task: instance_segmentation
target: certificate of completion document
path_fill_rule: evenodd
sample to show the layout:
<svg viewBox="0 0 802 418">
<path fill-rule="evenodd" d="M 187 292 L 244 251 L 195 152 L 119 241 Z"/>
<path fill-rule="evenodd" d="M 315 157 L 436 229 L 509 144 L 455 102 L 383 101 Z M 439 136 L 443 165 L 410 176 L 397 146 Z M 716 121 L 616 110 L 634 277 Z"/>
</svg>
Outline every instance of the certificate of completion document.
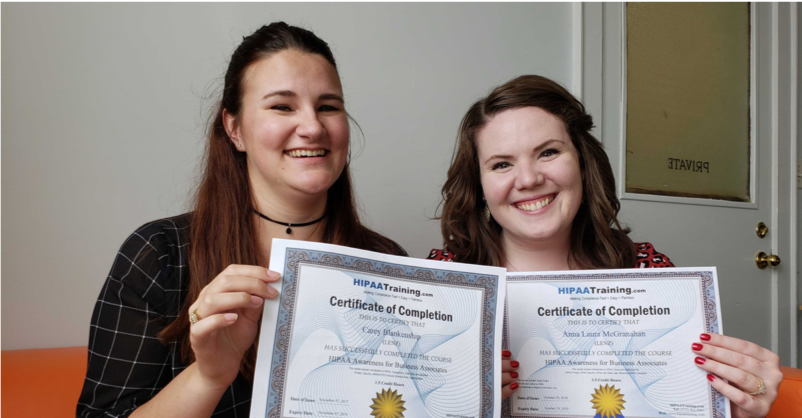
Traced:
<svg viewBox="0 0 802 418">
<path fill-rule="evenodd" d="M 392 256 L 333 245 L 276 239 L 272 245 L 270 268 L 281 273 L 280 297 L 265 303 L 260 333 L 250 418 L 326 417 L 365 417 L 388 418 L 415 417 L 500 418 L 501 338 L 505 284 L 505 269 Z"/>
<path fill-rule="evenodd" d="M 503 343 L 520 363 L 519 374 L 520 387 L 505 404 L 505 416 L 522 417 L 616 417 L 639 418 L 692 417 L 719 418 L 730 417 L 729 402 L 708 384 L 704 371 L 695 366 L 691 344 L 698 341 L 702 332 L 722 332 L 716 268 L 656 268 L 650 269 L 603 270 L 532 273 L 508 273 L 507 278 L 507 322 Z"/>
</svg>

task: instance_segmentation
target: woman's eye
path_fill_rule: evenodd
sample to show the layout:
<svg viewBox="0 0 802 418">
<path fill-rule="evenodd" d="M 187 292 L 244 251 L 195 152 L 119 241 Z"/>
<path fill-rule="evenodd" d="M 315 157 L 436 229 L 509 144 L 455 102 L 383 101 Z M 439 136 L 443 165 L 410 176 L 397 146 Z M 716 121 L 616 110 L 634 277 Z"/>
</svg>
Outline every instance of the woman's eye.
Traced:
<svg viewBox="0 0 802 418">
<path fill-rule="evenodd" d="M 274 110 L 285 111 L 290 111 L 292 110 L 289 106 L 285 105 L 275 105 L 270 108 Z"/>
<path fill-rule="evenodd" d="M 511 166 L 508 162 L 497 162 L 499 163 L 495 163 L 492 167 L 492 170 L 502 169 L 507 168 Z"/>
<path fill-rule="evenodd" d="M 339 108 L 329 105 L 322 105 L 319 109 L 319 111 L 326 112 L 331 112 L 338 111 L 339 109 Z"/>
<path fill-rule="evenodd" d="M 548 157 L 559 154 L 559 151 L 555 149 L 547 149 L 540 155 L 543 157 Z"/>
</svg>

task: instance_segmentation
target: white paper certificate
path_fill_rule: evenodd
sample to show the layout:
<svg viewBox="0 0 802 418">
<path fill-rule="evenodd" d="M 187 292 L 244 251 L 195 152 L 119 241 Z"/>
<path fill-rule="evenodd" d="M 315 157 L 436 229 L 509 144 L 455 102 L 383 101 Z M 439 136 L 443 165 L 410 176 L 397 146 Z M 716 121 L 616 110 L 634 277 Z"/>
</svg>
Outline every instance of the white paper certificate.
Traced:
<svg viewBox="0 0 802 418">
<path fill-rule="evenodd" d="M 653 269 L 601 270 L 539 273 L 508 273 L 507 278 L 507 324 L 503 344 L 519 362 L 519 388 L 505 406 L 505 416 L 522 417 L 705 417 L 709 418 L 730 417 L 729 402 L 709 385 L 702 370 L 696 367 L 691 346 L 703 332 L 721 333 L 722 328 L 715 268 L 659 268 Z"/>
<path fill-rule="evenodd" d="M 315 417 L 451 417 L 500 418 L 500 371 L 500 357 L 505 275 L 504 269 L 392 256 L 332 245 L 285 240 L 273 240 L 270 268 L 282 273 L 280 300 L 267 301 L 263 315 L 250 416 L 254 418 Z"/>
</svg>

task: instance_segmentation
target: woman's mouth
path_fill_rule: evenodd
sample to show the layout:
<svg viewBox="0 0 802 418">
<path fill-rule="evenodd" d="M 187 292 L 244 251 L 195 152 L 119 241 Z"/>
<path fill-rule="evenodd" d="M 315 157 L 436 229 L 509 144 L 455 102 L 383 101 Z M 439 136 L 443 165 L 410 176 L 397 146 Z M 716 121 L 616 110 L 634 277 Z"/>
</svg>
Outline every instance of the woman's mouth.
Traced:
<svg viewBox="0 0 802 418">
<path fill-rule="evenodd" d="M 514 205 L 519 209 L 523 211 L 531 212 L 536 211 L 545 207 L 549 205 L 555 198 L 556 194 L 552 194 L 535 199 L 526 201 L 516 202 Z"/>
<path fill-rule="evenodd" d="M 291 157 L 298 158 L 323 157 L 329 152 L 324 149 L 316 149 L 312 150 L 308 149 L 295 149 L 286 151 L 284 152 Z"/>
</svg>

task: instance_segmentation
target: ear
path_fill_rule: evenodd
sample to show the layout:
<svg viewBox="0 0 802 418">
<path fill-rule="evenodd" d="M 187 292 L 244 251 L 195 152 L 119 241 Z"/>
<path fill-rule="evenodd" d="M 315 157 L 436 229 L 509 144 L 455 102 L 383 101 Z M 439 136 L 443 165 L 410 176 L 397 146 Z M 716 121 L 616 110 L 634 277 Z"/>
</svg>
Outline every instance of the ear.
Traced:
<svg viewBox="0 0 802 418">
<path fill-rule="evenodd" d="M 223 124 L 226 132 L 229 139 L 238 150 L 244 151 L 244 143 L 242 140 L 238 122 L 236 116 L 230 113 L 224 108 L 222 114 Z"/>
</svg>

